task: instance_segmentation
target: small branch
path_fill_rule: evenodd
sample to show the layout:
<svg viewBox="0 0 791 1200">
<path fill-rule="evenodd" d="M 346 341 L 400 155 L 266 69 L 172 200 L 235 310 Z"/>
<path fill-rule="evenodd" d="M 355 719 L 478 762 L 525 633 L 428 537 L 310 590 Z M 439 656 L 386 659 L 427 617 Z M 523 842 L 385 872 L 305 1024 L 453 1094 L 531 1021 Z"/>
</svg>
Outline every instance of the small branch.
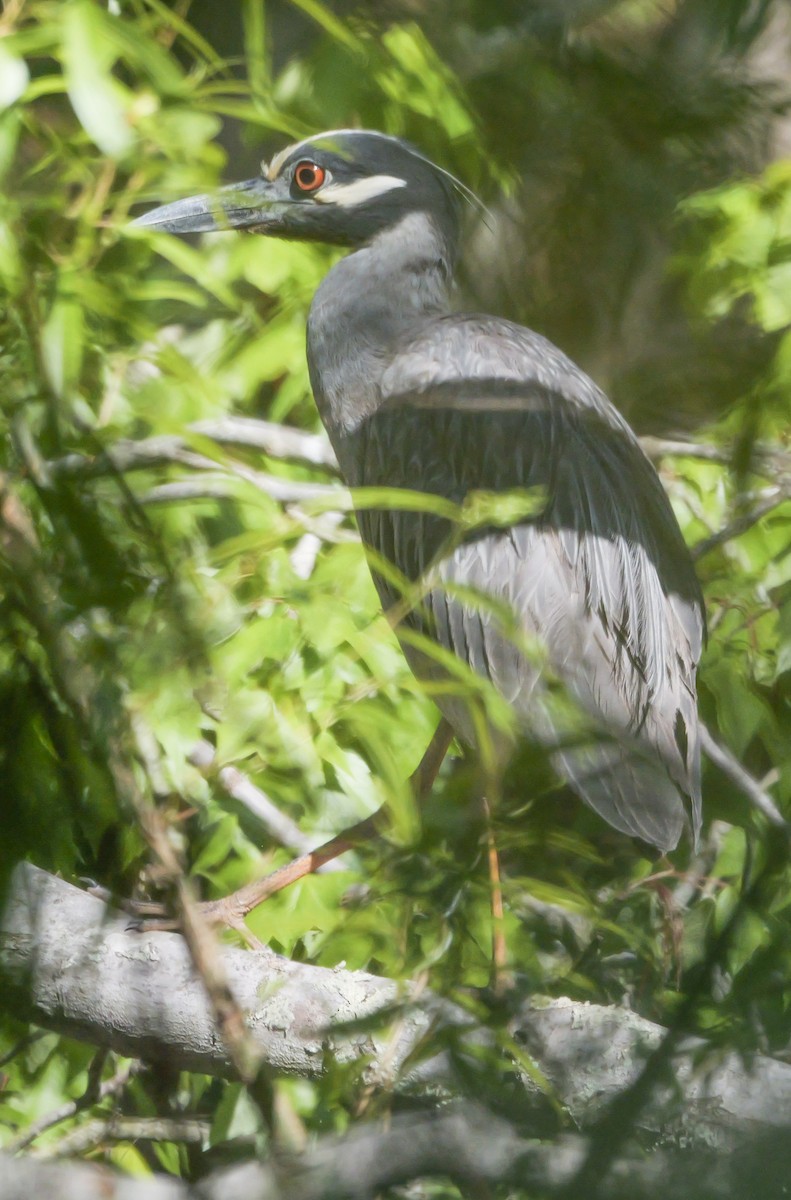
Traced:
<svg viewBox="0 0 791 1200">
<path fill-rule="evenodd" d="M 258 419 L 229 416 L 220 419 L 199 421 L 188 426 L 189 430 L 212 439 L 219 444 L 258 449 L 270 457 L 325 467 L 338 472 L 338 462 L 325 434 L 311 434 L 295 428 Z"/>
<path fill-rule="evenodd" d="M 238 502 L 241 498 L 235 481 L 228 479 L 209 479 L 198 477 L 184 479 L 154 486 L 137 497 L 140 504 L 147 505 L 188 501 L 233 499 Z M 253 501 L 260 506 L 260 501 Z"/>
<path fill-rule="evenodd" d="M 45 1131 L 75 1116 L 79 1113 L 111 1096 L 115 1096 L 124 1090 L 130 1079 L 144 1068 L 144 1064 L 136 1061 L 120 1070 L 110 1079 L 103 1082 L 96 1088 L 88 1086 L 83 1096 L 66 1103 L 38 1120 L 21 1135 L 7 1144 L 5 1150 L 10 1153 L 17 1152 L 25 1148 Z"/>
<path fill-rule="evenodd" d="M 217 461 L 192 449 L 187 440 L 174 435 L 161 435 L 137 441 L 118 440 L 94 458 L 73 453 L 46 465 L 49 476 L 90 478 L 176 463 L 197 470 L 227 475 L 228 483 L 179 480 L 154 487 L 141 496 L 141 503 L 150 504 L 183 500 L 223 498 L 234 494 L 230 479 L 241 479 L 274 500 L 287 504 L 341 495 L 340 485 L 284 479 L 231 460 Z M 325 437 L 250 418 L 229 417 L 220 420 L 196 422 L 190 430 L 219 444 L 257 448 L 271 457 L 300 461 L 338 471 L 336 459 Z M 750 469 L 774 479 L 776 485 L 765 490 L 750 511 L 740 514 L 722 529 L 699 541 L 690 551 L 697 561 L 715 548 L 742 535 L 791 496 L 787 456 L 773 447 L 757 447 Z M 648 437 L 639 439 L 649 457 L 681 456 L 728 465 L 733 459 L 729 448 Z M 309 534 L 306 552 L 309 574 L 317 547 Z"/>
<path fill-rule="evenodd" d="M 239 490 L 239 473 L 223 478 L 219 466 L 214 476 L 189 477 L 154 486 L 135 498 L 144 505 L 190 501 L 232 499 L 235 503 L 254 502 L 252 497 Z M 290 516 L 304 524 L 305 520 L 298 506 L 305 501 L 325 496 L 338 496 L 341 492 L 340 487 L 294 483 L 258 472 L 255 480 L 246 478 L 243 482 L 252 483 L 256 490 L 285 505 Z M 325 540 L 359 540 L 358 534 L 350 530 L 342 536 L 335 536 L 335 526 L 346 514 L 340 513 L 336 522 L 319 522 L 315 517 L 311 518 L 317 529 L 303 536 L 315 538 L 319 546 Z M 308 487 L 316 490 L 304 491 Z M 324 515 L 337 516 L 332 513 Z"/>
<path fill-rule="evenodd" d="M 325 435 L 307 433 L 270 422 L 238 417 L 227 417 L 222 419 L 200 421 L 188 426 L 188 430 L 222 445 L 258 449 L 271 458 L 284 459 L 326 468 L 338 472 L 337 460 Z M 191 447 L 189 440 L 176 435 L 158 435 L 138 440 L 119 439 L 94 457 L 78 454 L 69 454 L 48 464 L 52 476 L 86 478 L 156 466 L 166 462 L 178 462 L 188 466 L 202 467 L 213 461 Z"/>
<path fill-rule="evenodd" d="M 789 824 L 777 807 L 773 799 L 745 769 L 729 749 L 717 742 L 706 725 L 701 722 L 700 727 L 701 747 L 709 758 L 737 787 L 755 808 L 759 810 L 772 825 L 789 831 Z"/>
<path fill-rule="evenodd" d="M 685 457 L 730 466 L 734 461 L 734 451 L 733 447 L 646 436 L 641 436 L 639 441 L 646 455 L 654 461 L 666 457 Z M 756 442 L 752 447 L 748 470 L 755 474 L 763 474 L 769 477 L 776 477 L 781 483 L 791 469 L 791 455 L 781 446 L 763 442 Z"/>
<path fill-rule="evenodd" d="M 119 439 L 94 456 L 73 453 L 52 461 L 49 468 L 52 478 L 95 478 L 175 463 L 197 469 L 217 469 L 219 464 L 214 460 L 189 448 L 180 437 L 173 435 L 161 435 L 141 440 Z"/>
<path fill-rule="evenodd" d="M 309 853 L 314 847 L 314 840 L 302 832 L 297 824 L 277 808 L 273 801 L 244 774 L 231 765 L 219 768 L 217 778 L 227 794 L 240 803 L 259 820 L 274 841 L 298 854 Z M 208 741 L 202 739 L 197 742 L 188 756 L 190 762 L 204 773 L 211 768 L 215 757 L 215 750 Z M 324 871 L 343 869 L 337 862 L 329 862 L 319 869 Z"/>
<path fill-rule="evenodd" d="M 327 496 L 338 496 L 342 490 L 340 485 L 286 479 L 256 470 L 244 464 L 228 460 L 218 461 L 190 449 L 183 439 L 168 434 L 138 441 L 120 440 L 107 447 L 103 453 L 93 458 L 76 454 L 68 455 L 49 464 L 52 477 L 95 478 L 174 464 L 243 480 L 274 499 L 283 502 L 299 502 Z M 167 497 L 160 489 L 159 500 Z M 152 495 L 149 491 L 147 501 L 152 503 Z M 174 499 L 173 492 L 167 498 Z"/>
<path fill-rule="evenodd" d="M 697 561 L 719 546 L 724 544 L 741 536 L 771 512 L 789 500 L 789 488 L 787 484 L 782 486 L 779 485 L 765 490 L 756 504 L 747 512 L 736 517 L 721 529 L 698 542 L 689 549 L 693 559 Z"/>
<path fill-rule="evenodd" d="M 106 1118 L 98 1118 L 87 1122 L 67 1134 L 55 1144 L 44 1147 L 36 1152 L 37 1159 L 80 1155 L 107 1142 L 144 1140 L 203 1144 L 207 1142 L 211 1129 L 211 1121 L 194 1118 L 130 1117 L 113 1115 Z"/>
<path fill-rule="evenodd" d="M 773 485 L 756 496 L 752 507 L 736 516 L 722 528 L 697 542 L 689 551 L 696 562 L 718 547 L 741 536 L 778 507 L 791 498 L 791 455 L 781 447 L 758 443 L 753 447 L 748 469 L 750 473 L 763 476 L 773 481 Z M 728 466 L 733 464 L 733 448 L 648 437 L 641 437 L 640 443 L 647 456 L 655 460 L 667 456 L 688 457 Z"/>
<path fill-rule="evenodd" d="M 709 444 L 698 443 L 669 439 L 664 439 L 652 436 L 642 436 L 638 439 L 644 452 L 651 460 L 656 460 L 666 457 L 685 457 L 727 465 L 732 461 L 732 454 L 729 449 Z"/>
<path fill-rule="evenodd" d="M 222 418 L 195 422 L 186 428 L 192 432 L 225 446 L 257 449 L 269 457 L 317 466 L 336 472 L 339 464 L 325 434 L 313 434 L 272 422 L 236 416 Z M 127 470 L 156 465 L 163 461 L 184 461 L 187 466 L 204 457 L 190 447 L 188 440 L 175 435 L 162 435 L 135 442 L 122 440 L 108 447 L 106 453 L 112 460 L 113 466 L 102 455 L 92 458 L 77 454 L 67 455 L 48 464 L 53 475 L 79 476 L 102 475 L 112 469 Z M 683 457 L 729 465 L 733 460 L 732 447 L 645 436 L 638 439 L 646 455 L 653 460 L 669 457 Z M 770 445 L 758 444 L 754 449 L 751 470 L 775 476 L 787 473 L 791 461 L 786 453 Z"/>
</svg>

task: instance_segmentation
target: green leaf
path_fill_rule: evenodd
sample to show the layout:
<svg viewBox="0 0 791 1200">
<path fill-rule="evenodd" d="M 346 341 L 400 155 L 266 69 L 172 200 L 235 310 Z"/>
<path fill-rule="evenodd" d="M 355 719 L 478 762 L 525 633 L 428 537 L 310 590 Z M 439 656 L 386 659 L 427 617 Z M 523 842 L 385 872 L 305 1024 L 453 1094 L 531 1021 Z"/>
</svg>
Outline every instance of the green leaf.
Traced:
<svg viewBox="0 0 791 1200">
<path fill-rule="evenodd" d="M 0 219 L 0 281 L 5 291 L 11 295 L 17 295 L 23 287 L 26 276 L 23 262 L 16 236 L 15 231 L 8 222 Z"/>
<path fill-rule="evenodd" d="M 130 95 L 112 76 L 111 69 L 117 57 L 111 18 L 89 0 L 70 0 L 64 12 L 64 55 L 68 95 L 77 116 L 87 133 L 101 150 L 112 158 L 123 158 L 135 145 L 135 134 L 130 121 Z"/>
<path fill-rule="evenodd" d="M 79 377 L 83 351 L 84 312 L 81 305 L 74 298 L 64 297 L 56 300 L 45 323 L 42 333 L 42 355 L 47 378 L 55 395 L 62 398 L 73 388 Z"/>
<path fill-rule="evenodd" d="M 9 107 L 23 94 L 29 81 L 29 72 L 26 64 L 23 59 L 15 57 L 4 46 L 0 40 L 0 111 Z"/>
<path fill-rule="evenodd" d="M 465 498 L 460 514 L 459 523 L 463 530 L 468 531 L 489 526 L 507 528 L 536 515 L 540 512 L 545 503 L 545 490 L 541 488 L 524 489 L 516 488 L 504 493 L 479 490 L 470 492 Z"/>
<path fill-rule="evenodd" d="M 262 1129 L 261 1114 L 252 1100 L 246 1088 L 239 1084 L 232 1083 L 225 1090 L 222 1098 L 216 1109 L 212 1122 L 209 1140 L 209 1146 L 216 1146 L 234 1139 L 259 1134 Z"/>
</svg>

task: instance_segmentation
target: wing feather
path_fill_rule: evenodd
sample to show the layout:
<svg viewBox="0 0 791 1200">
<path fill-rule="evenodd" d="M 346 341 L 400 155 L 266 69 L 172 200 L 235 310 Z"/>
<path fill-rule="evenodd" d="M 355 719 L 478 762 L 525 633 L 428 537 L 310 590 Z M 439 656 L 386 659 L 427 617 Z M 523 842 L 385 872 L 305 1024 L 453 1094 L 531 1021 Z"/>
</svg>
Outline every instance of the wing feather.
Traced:
<svg viewBox="0 0 791 1200">
<path fill-rule="evenodd" d="M 515 707 L 528 734 L 555 746 L 554 762 L 581 797 L 615 827 L 664 848 L 675 847 L 686 820 L 696 838 L 700 823 L 699 746 L 694 678 L 704 632 L 702 600 L 692 564 L 661 483 L 626 423 L 587 377 L 538 335 L 492 318 L 441 318 L 419 341 L 405 348 L 385 375 L 385 400 L 350 436 L 343 452 L 352 483 L 406 487 L 461 502 L 472 490 L 503 491 L 540 487 L 545 498 L 541 514 L 510 529 L 478 529 L 441 561 L 442 583 L 476 589 L 511 608 L 525 634 L 541 642 L 552 670 L 598 733 L 597 739 L 569 745 L 571 729 L 553 705 L 540 671 L 486 611 L 437 586 L 410 620 L 487 677 Z M 418 579 L 449 541 L 450 525 L 435 515 L 370 509 L 358 515 L 364 541 L 411 579 Z M 461 705 L 448 699 L 446 712 L 463 738 L 474 739 Z M 385 607 L 397 599 L 388 583 L 376 577 Z M 434 669 L 422 661 L 415 669 L 428 674 Z M 411 363 L 421 363 L 411 387 Z M 387 395 L 388 375 L 399 382 Z M 474 371 L 469 366 L 470 344 L 475 352 Z"/>
</svg>

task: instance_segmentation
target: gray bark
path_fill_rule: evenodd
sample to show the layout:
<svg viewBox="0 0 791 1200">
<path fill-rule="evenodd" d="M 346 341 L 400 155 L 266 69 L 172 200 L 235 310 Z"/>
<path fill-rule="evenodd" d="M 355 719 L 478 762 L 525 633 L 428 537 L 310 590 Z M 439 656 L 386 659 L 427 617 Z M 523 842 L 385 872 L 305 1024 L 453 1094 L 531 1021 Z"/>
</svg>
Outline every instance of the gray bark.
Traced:
<svg viewBox="0 0 791 1200">
<path fill-rule="evenodd" d="M 103 902 L 26 863 L 16 869 L 0 926 L 0 1006 L 42 1026 L 127 1055 L 217 1075 L 230 1074 L 229 1059 L 212 1019 L 202 982 L 196 976 L 182 937 L 169 933 L 141 934 L 129 928 L 129 917 L 108 910 Z M 449 1054 L 422 1057 L 419 1066 L 405 1066 L 409 1055 L 435 1026 L 453 1026 L 461 1048 L 493 1039 L 462 1010 L 429 993 L 412 994 L 410 986 L 363 972 L 293 963 L 268 951 L 226 949 L 223 954 L 227 977 L 264 1062 L 278 1072 L 316 1077 L 324 1071 L 328 1054 L 345 1063 L 367 1056 L 370 1083 L 390 1081 L 397 1089 L 454 1095 L 458 1085 Z M 748 1063 L 730 1051 L 713 1054 L 700 1039 L 687 1039 L 673 1054 L 670 1075 L 637 1116 L 636 1125 L 674 1143 L 731 1149 L 747 1136 L 769 1135 L 787 1125 L 791 1104 L 791 1066 L 759 1055 Z M 512 1032 L 525 1046 L 576 1123 L 583 1129 L 601 1116 L 611 1100 L 639 1077 L 648 1054 L 660 1044 L 667 1031 L 630 1011 L 561 999 L 531 1002 L 514 1021 Z M 525 1098 L 539 1105 L 541 1090 L 524 1074 Z M 511 1060 L 503 1068 L 513 1075 Z"/>
<path fill-rule="evenodd" d="M 469 1196 L 490 1195 L 483 1185 L 509 1183 L 548 1196 L 591 1195 L 575 1189 L 592 1141 L 577 1134 L 564 1134 L 549 1143 L 519 1136 L 510 1124 L 471 1104 L 446 1112 L 399 1115 L 386 1124 L 375 1122 L 361 1124 L 345 1135 L 328 1135 L 300 1155 L 276 1156 L 265 1163 L 254 1161 L 213 1173 L 196 1185 L 159 1176 L 130 1180 L 101 1167 L 0 1156 L 0 1200 L 26 1200 L 35 1195 L 52 1200 L 337 1200 L 369 1200 L 394 1184 L 433 1176 L 450 1177 Z M 706 1148 L 678 1153 L 659 1149 L 646 1156 L 633 1148 L 610 1164 L 594 1193 L 609 1200 L 690 1200 L 734 1200 L 749 1195 L 752 1200 L 779 1200 L 787 1194 L 783 1135 L 776 1135 L 768 1142 L 759 1142 L 736 1155 L 724 1156 Z"/>
</svg>

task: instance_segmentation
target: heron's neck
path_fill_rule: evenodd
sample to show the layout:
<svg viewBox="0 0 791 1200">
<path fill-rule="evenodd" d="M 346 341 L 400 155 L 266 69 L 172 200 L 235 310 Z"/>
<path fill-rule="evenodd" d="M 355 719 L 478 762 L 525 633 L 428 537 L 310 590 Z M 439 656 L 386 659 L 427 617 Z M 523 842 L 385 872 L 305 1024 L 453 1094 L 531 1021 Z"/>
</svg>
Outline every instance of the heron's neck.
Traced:
<svg viewBox="0 0 791 1200">
<path fill-rule="evenodd" d="M 379 233 L 369 244 L 345 257 L 329 273 L 314 296 L 308 323 L 308 359 L 315 399 L 337 453 L 341 442 L 380 404 L 379 380 L 401 344 L 427 318 L 448 312 L 454 250 L 428 213 L 410 213 L 396 226 Z"/>
</svg>

